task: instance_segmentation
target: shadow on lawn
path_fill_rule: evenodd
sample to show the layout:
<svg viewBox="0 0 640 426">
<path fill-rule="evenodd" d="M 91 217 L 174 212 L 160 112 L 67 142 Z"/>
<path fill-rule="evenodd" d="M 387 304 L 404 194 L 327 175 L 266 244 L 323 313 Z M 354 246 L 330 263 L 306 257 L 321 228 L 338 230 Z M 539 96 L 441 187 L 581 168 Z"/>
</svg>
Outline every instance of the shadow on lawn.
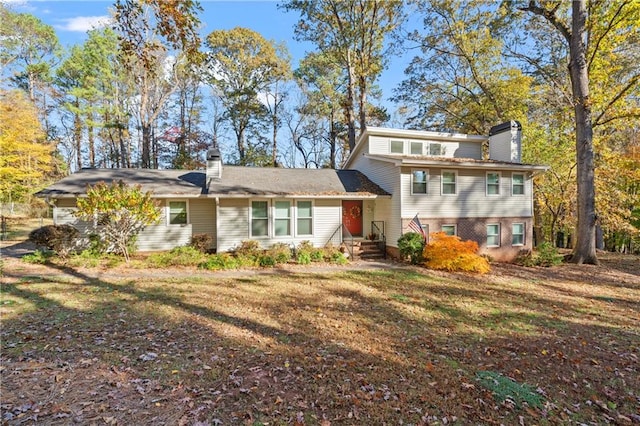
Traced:
<svg viewBox="0 0 640 426">
<path fill-rule="evenodd" d="M 246 313 L 236 316 L 163 291 L 159 286 L 144 290 L 133 281 L 117 284 L 87 275 L 70 267 L 49 266 L 82 282 L 78 284 L 60 283 L 81 291 L 102 290 L 112 297 L 91 297 L 96 303 L 89 309 L 75 309 L 19 284 L 3 285 L 3 292 L 32 302 L 37 309 L 23 319 L 9 320 L 2 328 L 13 330 L 9 340 L 20 339 L 29 350 L 22 360 L 3 361 L 3 383 L 16 393 L 2 398 L 19 405 L 18 391 L 43 396 L 39 416 L 52 424 L 67 423 L 69 417 L 54 417 L 63 413 L 74 413 L 86 422 L 105 421 L 103 417 L 129 423 L 171 423 L 220 420 L 226 423 L 295 422 L 301 413 L 308 425 L 325 418 L 336 424 L 424 423 L 456 418 L 463 423 L 517 423 L 519 415 L 536 423 L 545 415 L 561 421 L 563 409 L 577 411 L 573 404 L 584 404 L 585 397 L 609 401 L 625 414 L 635 410 L 630 394 L 640 395 L 637 360 L 637 330 L 566 320 L 579 304 L 507 289 L 502 285 L 448 281 L 412 272 L 357 272 L 326 274 L 287 273 L 283 279 L 314 287 L 315 292 L 281 295 L 274 291 L 272 298 L 264 301 L 271 326 Z M 474 381 L 476 371 L 491 369 L 541 388 L 548 398 L 559 405 L 534 414 L 505 407 L 495 410 L 491 396 Z M 211 284 L 245 296 L 238 301 L 246 310 L 252 309 L 252 287 L 265 287 L 261 279 L 240 278 Z M 458 303 L 462 298 L 488 304 L 501 293 L 509 298 L 509 311 L 479 313 Z M 33 376 L 15 367 L 17 363 L 38 360 L 68 363 L 70 371 L 56 367 L 51 374 Z M 536 323 L 541 328 L 527 335 L 504 331 L 507 325 Z M 224 334 L 206 321 L 232 325 L 248 334 Z M 573 419 L 598 420 L 602 412 L 595 405 Z M 191 314 L 179 320 L 167 319 L 160 311 L 165 307 Z M 96 359 L 103 373 L 81 367 L 86 359 Z M 480 328 L 503 323 L 502 331 L 479 333 Z M 534 305 L 540 312 L 534 317 L 518 313 Z M 31 328 L 54 330 L 30 334 L 29 339 L 20 333 Z M 84 383 L 72 372 L 96 379 Z M 53 390 L 69 381 L 65 394 Z M 350 335 L 334 328 L 351 326 Z M 410 314 L 407 309 L 424 313 L 424 318 Z M 45 348 L 52 344 L 60 347 L 60 352 Z M 158 370 L 167 361 L 166 373 Z"/>
</svg>

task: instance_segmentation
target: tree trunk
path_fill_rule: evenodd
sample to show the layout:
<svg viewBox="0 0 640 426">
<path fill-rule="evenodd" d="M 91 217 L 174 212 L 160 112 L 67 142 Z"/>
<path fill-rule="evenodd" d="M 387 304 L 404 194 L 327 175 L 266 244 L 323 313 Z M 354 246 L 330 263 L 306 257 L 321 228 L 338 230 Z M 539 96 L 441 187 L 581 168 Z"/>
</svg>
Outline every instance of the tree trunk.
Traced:
<svg viewBox="0 0 640 426">
<path fill-rule="evenodd" d="M 82 135 L 82 123 L 80 115 L 76 112 L 74 115 L 74 140 L 76 152 L 77 170 L 82 169 L 82 155 L 81 151 Z M 75 105 L 74 105 L 77 110 L 79 110 L 79 101 L 76 97 Z"/>
<path fill-rule="evenodd" d="M 347 95 L 347 102 L 345 106 L 345 111 L 348 129 L 348 143 L 350 152 L 354 150 L 356 141 L 355 118 L 355 88 L 356 84 L 355 79 L 355 73 L 352 62 L 351 55 L 348 53 L 348 72 Z"/>
<path fill-rule="evenodd" d="M 141 127 L 142 127 L 142 147 L 141 168 L 151 168 L 151 125 L 149 124 L 143 123 Z"/>
<path fill-rule="evenodd" d="M 366 111 L 367 95 L 367 91 L 366 76 L 360 76 L 359 91 L 359 119 L 360 123 L 359 134 L 360 135 L 365 131 L 366 127 Z"/>
<path fill-rule="evenodd" d="M 330 146 L 330 168 L 336 169 L 336 155 L 337 133 L 335 123 L 335 113 L 332 107 L 330 115 L 330 138 L 329 142 Z"/>
<path fill-rule="evenodd" d="M 572 263 L 583 264 L 597 264 L 595 231 L 597 219 L 595 207 L 595 186 L 593 137 L 591 103 L 589 92 L 589 84 L 588 67 L 586 59 L 586 47 L 583 41 L 586 31 L 586 23 L 587 15 L 586 0 L 573 0 L 572 5 L 572 30 L 570 44 L 570 61 L 569 66 L 574 102 L 574 110 L 576 126 L 577 184 L 577 219 L 576 240 L 571 259 Z"/>
<path fill-rule="evenodd" d="M 88 128 L 88 137 L 89 153 L 90 167 L 94 168 L 95 166 L 95 140 L 94 129 L 93 125 L 89 125 Z"/>
</svg>

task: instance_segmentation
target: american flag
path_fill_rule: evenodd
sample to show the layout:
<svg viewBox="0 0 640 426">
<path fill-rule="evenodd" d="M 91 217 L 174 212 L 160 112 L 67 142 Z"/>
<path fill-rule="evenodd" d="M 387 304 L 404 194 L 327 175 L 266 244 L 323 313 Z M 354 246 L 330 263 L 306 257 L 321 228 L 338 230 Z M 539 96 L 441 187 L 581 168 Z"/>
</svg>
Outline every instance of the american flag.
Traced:
<svg viewBox="0 0 640 426">
<path fill-rule="evenodd" d="M 409 228 L 415 232 L 421 234 L 426 241 L 426 235 L 424 230 L 420 222 L 417 213 L 416 215 L 411 221 L 408 225 Z"/>
</svg>

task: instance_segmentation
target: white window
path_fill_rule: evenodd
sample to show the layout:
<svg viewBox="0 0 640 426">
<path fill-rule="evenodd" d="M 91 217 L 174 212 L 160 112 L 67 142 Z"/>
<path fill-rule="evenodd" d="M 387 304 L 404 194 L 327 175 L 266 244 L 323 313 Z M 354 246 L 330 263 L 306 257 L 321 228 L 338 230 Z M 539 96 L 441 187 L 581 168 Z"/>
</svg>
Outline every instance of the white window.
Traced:
<svg viewBox="0 0 640 426">
<path fill-rule="evenodd" d="M 500 247 L 500 224 L 488 224 L 486 228 L 487 236 L 487 247 Z"/>
<path fill-rule="evenodd" d="M 411 142 L 410 145 L 410 153 L 413 155 L 422 155 L 423 153 L 423 146 L 422 142 Z"/>
<path fill-rule="evenodd" d="M 443 155 L 443 153 L 442 144 L 438 143 L 430 143 L 429 146 L 429 155 L 432 156 L 439 156 Z"/>
<path fill-rule="evenodd" d="M 268 237 L 268 201 L 251 201 L 251 237 Z"/>
<path fill-rule="evenodd" d="M 455 195 L 457 192 L 457 187 L 456 183 L 457 179 L 457 172 L 453 171 L 442 171 L 442 195 Z"/>
<path fill-rule="evenodd" d="M 291 201 L 275 201 L 275 223 L 274 228 L 276 237 L 285 236 L 291 236 Z"/>
<path fill-rule="evenodd" d="M 512 245 L 515 246 L 520 246 L 524 245 L 525 241 L 525 227 L 524 223 L 514 223 L 512 226 Z"/>
<path fill-rule="evenodd" d="M 297 201 L 297 235 L 313 235 L 313 206 L 311 201 Z"/>
<path fill-rule="evenodd" d="M 390 152 L 394 154 L 404 154 L 404 141 L 398 140 L 391 140 L 390 143 Z"/>
<path fill-rule="evenodd" d="M 457 232 L 456 225 L 442 225 L 441 230 L 441 231 L 447 235 L 452 236 L 458 235 L 457 234 Z"/>
<path fill-rule="evenodd" d="M 411 175 L 412 181 L 412 194 L 427 194 L 428 170 L 413 170 Z"/>
<path fill-rule="evenodd" d="M 513 175 L 512 173 L 512 195 L 524 195 L 524 191 L 525 181 L 524 174 L 518 174 L 514 173 Z"/>
<path fill-rule="evenodd" d="M 496 172 L 488 172 L 486 175 L 486 195 L 500 195 L 500 173 Z"/>
<path fill-rule="evenodd" d="M 169 210 L 168 219 L 170 225 L 183 225 L 188 223 L 188 208 L 187 201 L 183 200 L 179 201 L 168 201 L 168 212 Z"/>
</svg>

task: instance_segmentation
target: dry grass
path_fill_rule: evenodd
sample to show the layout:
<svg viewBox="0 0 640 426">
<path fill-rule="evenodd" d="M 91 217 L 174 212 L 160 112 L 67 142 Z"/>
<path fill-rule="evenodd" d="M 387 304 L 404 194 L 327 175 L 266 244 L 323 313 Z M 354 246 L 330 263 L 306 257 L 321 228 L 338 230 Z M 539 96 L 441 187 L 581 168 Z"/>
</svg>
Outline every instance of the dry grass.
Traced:
<svg viewBox="0 0 640 426">
<path fill-rule="evenodd" d="M 16 263 L 6 264 L 2 287 L 2 342 L 1 365 L 3 419 L 9 424 L 37 423 L 130 424 L 395 424 L 640 423 L 640 272 L 637 258 L 612 257 L 602 268 L 569 266 L 547 269 L 530 269 L 497 264 L 493 272 L 480 278 L 461 274 L 434 273 L 412 268 L 377 271 L 350 271 L 342 267 L 311 273 L 300 267 L 275 274 L 199 274 L 193 270 L 173 271 L 165 276 L 145 276 L 144 271 L 132 271 L 127 279 L 104 271 L 42 267 L 26 268 Z M 524 402 L 508 394 L 521 385 L 535 393 L 543 403 Z M 493 392 L 481 384 L 478 374 L 511 378 L 497 381 Z M 504 396 L 498 388 L 506 383 Z"/>
</svg>

